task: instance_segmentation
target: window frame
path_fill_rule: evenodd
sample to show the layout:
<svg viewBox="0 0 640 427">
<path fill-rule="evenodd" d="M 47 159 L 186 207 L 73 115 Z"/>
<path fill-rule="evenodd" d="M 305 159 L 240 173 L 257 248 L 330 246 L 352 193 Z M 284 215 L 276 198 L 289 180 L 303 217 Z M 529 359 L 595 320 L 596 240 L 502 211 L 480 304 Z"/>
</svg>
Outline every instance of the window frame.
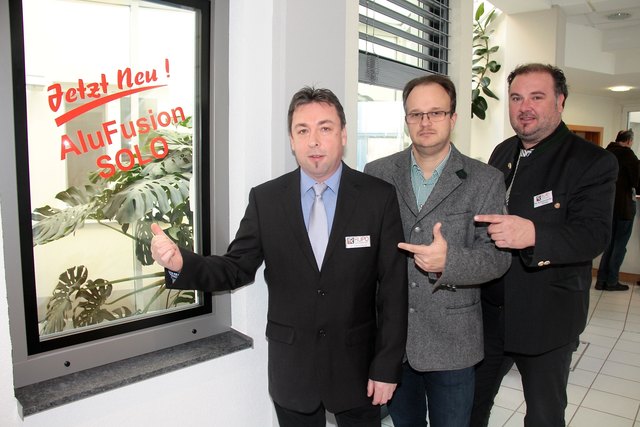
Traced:
<svg viewBox="0 0 640 427">
<path fill-rule="evenodd" d="M 10 147 L 9 164 L 14 157 L 16 162 L 0 172 L 3 225 L 6 244 L 11 241 L 4 253 L 5 259 L 14 368 L 14 384 L 19 387 L 196 340 L 231 330 L 230 294 L 203 294 L 204 304 L 189 311 L 177 311 L 84 332 L 84 339 L 75 334 L 46 341 L 38 340 L 32 243 L 32 233 L 30 216 L 27 119 L 24 44 L 22 26 L 22 0 L 9 0 L 12 63 L 14 131 L 15 146 Z M 200 212 L 198 251 L 205 255 L 223 250 L 228 243 L 228 107 L 228 72 L 225 66 L 228 62 L 228 0 L 173 0 L 157 2 L 197 10 L 199 15 L 200 68 L 196 86 L 199 96 L 201 126 L 198 130 L 200 140 L 199 186 L 202 190 L 197 196 Z"/>
</svg>

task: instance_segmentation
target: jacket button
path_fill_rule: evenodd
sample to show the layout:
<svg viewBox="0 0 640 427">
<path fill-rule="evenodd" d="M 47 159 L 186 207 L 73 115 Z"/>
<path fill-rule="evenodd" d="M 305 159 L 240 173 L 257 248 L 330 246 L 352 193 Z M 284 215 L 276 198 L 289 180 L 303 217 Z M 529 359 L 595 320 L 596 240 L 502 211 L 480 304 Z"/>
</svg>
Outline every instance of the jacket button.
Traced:
<svg viewBox="0 0 640 427">
<path fill-rule="evenodd" d="M 413 308 L 409 308 L 409 313 L 414 313 L 417 311 Z"/>
<path fill-rule="evenodd" d="M 545 266 L 550 264 L 550 261 L 549 260 L 545 260 L 547 261 L 543 261 L 545 262 L 543 263 Z"/>
<path fill-rule="evenodd" d="M 326 292 L 321 289 L 318 289 L 317 292 L 318 295 L 321 296 L 325 296 L 326 294 Z"/>
<path fill-rule="evenodd" d="M 540 267 L 544 266 L 544 262 L 543 261 L 539 261 L 537 265 Z"/>
<path fill-rule="evenodd" d="M 414 282 L 411 282 L 410 285 L 411 288 L 417 288 L 418 286 L 418 284 Z"/>
<path fill-rule="evenodd" d="M 418 233 L 421 232 L 421 227 L 418 226 L 414 228 L 414 231 Z"/>
<path fill-rule="evenodd" d="M 321 337 L 325 337 L 326 335 L 326 331 L 324 329 L 320 329 L 318 332 L 319 336 Z"/>
</svg>

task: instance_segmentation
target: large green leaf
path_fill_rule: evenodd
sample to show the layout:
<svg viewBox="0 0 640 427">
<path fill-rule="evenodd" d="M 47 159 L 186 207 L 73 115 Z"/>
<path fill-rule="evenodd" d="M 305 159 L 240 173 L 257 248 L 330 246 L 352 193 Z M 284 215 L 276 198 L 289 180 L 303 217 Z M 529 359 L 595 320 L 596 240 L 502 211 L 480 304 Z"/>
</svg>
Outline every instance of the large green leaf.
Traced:
<svg viewBox="0 0 640 427">
<path fill-rule="evenodd" d="M 497 17 L 496 10 L 497 9 L 492 9 L 490 13 L 488 15 L 483 21 L 484 26 L 485 28 Z"/>
<path fill-rule="evenodd" d="M 473 51 L 473 55 L 478 56 L 482 56 L 486 54 L 487 53 L 487 49 L 485 48 L 480 48 Z"/>
<path fill-rule="evenodd" d="M 500 70 L 501 66 L 502 65 L 498 64 L 495 60 L 493 60 L 488 63 L 487 62 L 487 67 L 491 72 L 495 73 Z"/>
<path fill-rule="evenodd" d="M 86 281 L 88 276 L 88 271 L 85 266 L 82 265 L 69 268 L 59 276 L 58 283 L 54 289 L 52 297 L 49 300 L 46 307 L 46 313 L 41 332 L 44 335 L 63 331 L 66 325 L 67 319 L 70 317 L 72 308 L 72 295 L 77 292 Z"/>
<path fill-rule="evenodd" d="M 32 215 L 32 219 L 36 222 L 33 226 L 32 230 L 33 238 L 33 245 L 45 244 L 66 236 L 72 233 L 83 226 L 85 221 L 93 212 L 93 204 L 88 205 L 72 207 L 62 210 L 46 206 L 36 209 Z"/>
<path fill-rule="evenodd" d="M 81 287 L 76 294 L 76 299 L 81 298 L 85 301 L 80 301 L 73 311 L 73 323 L 75 328 L 80 327 L 98 324 L 105 320 L 113 320 L 115 317 L 110 314 L 107 310 L 101 307 L 108 299 L 111 294 L 113 287 L 111 283 L 103 279 L 89 280 L 86 285 Z"/>
<path fill-rule="evenodd" d="M 474 115 L 483 120 L 484 120 L 486 116 L 486 112 L 488 105 L 485 98 L 481 96 L 477 96 L 472 102 L 472 118 Z"/>
<path fill-rule="evenodd" d="M 147 266 L 154 263 L 151 253 L 150 245 L 153 234 L 150 228 L 151 222 L 147 221 L 137 221 L 135 228 L 135 235 L 136 239 L 135 244 L 135 251 L 136 257 L 141 264 Z"/>
<path fill-rule="evenodd" d="M 499 98 L 487 87 L 483 87 L 482 90 L 483 93 L 488 96 L 494 99 L 498 100 Z"/>
<path fill-rule="evenodd" d="M 97 212 L 102 203 L 100 196 L 101 186 L 88 185 L 82 188 L 72 187 L 64 191 L 57 194 L 56 198 L 64 202 L 71 207 L 64 209 L 60 209 L 52 207 L 48 205 L 35 209 L 31 216 L 34 223 L 32 230 L 33 238 L 33 245 L 45 244 L 66 236 L 74 232 L 83 226 L 87 218 L 94 218 L 99 219 Z"/>
<path fill-rule="evenodd" d="M 157 208 L 162 214 L 168 214 L 172 207 L 184 202 L 189 196 L 189 182 L 190 174 L 180 175 L 175 174 L 161 177 L 154 179 L 147 179 L 141 180 L 125 188 L 114 196 L 104 208 L 104 215 L 108 218 L 114 218 L 119 224 L 132 223 L 141 219 Z"/>
<path fill-rule="evenodd" d="M 475 21 L 479 21 L 481 16 L 484 14 L 484 2 L 483 2 L 479 4 L 475 14 Z"/>
<path fill-rule="evenodd" d="M 188 173 L 192 171 L 193 162 L 192 155 L 192 150 L 188 149 L 171 150 L 168 155 L 160 161 L 153 162 L 147 165 L 142 169 L 141 173 L 143 176 L 158 177 L 170 174 L 180 173 Z"/>
</svg>

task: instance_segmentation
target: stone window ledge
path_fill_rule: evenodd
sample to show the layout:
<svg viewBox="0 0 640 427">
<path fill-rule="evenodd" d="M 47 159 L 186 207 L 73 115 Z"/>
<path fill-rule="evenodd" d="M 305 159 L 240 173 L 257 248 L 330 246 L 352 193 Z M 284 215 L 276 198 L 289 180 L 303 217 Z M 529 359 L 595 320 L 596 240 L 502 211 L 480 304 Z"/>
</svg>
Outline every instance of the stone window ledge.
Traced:
<svg viewBox="0 0 640 427">
<path fill-rule="evenodd" d="M 15 389 L 15 395 L 21 406 L 21 415 L 24 417 L 101 393 L 174 371 L 186 367 L 252 347 L 253 339 L 232 329 L 223 333 L 112 363 L 22 387 Z"/>
</svg>

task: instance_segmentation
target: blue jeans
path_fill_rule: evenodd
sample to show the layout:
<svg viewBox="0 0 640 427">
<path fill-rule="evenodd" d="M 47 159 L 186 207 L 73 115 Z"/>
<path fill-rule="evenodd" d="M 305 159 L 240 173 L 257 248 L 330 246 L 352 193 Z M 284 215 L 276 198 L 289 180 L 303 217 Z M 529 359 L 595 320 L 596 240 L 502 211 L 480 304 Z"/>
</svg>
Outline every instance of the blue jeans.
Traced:
<svg viewBox="0 0 640 427">
<path fill-rule="evenodd" d="M 602 255 L 597 276 L 597 280 L 606 283 L 606 285 L 613 285 L 618 283 L 620 268 L 626 253 L 626 247 L 632 232 L 633 220 L 624 220 L 613 218 L 612 225 L 612 235 L 609 244 Z"/>
<path fill-rule="evenodd" d="M 427 405 L 429 420 L 432 427 L 468 427 L 473 401 L 475 376 L 473 367 L 457 370 L 420 372 L 412 369 L 406 361 L 403 365 L 402 379 L 395 392 L 392 399 L 387 405 L 395 427 L 427 427 Z"/>
</svg>

